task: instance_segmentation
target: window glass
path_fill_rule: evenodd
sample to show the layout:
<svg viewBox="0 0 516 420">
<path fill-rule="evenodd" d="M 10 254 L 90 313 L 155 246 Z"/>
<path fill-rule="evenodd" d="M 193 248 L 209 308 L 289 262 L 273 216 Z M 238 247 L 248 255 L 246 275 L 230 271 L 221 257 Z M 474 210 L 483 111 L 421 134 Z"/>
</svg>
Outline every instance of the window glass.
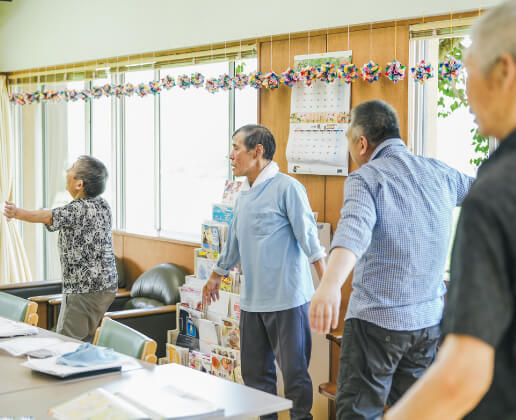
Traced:
<svg viewBox="0 0 516 420">
<path fill-rule="evenodd" d="M 200 241 L 200 228 L 202 221 L 211 218 L 211 204 L 220 201 L 225 180 L 228 176 L 229 135 L 229 93 L 222 91 L 211 94 L 204 87 L 183 89 L 176 87 L 161 94 L 161 163 L 162 167 L 161 188 L 162 230 L 165 235 L 195 241 Z M 169 74 L 174 77 L 184 74 L 189 75 L 195 72 L 201 72 L 206 78 L 216 77 L 229 71 L 228 63 L 209 64 L 163 70 L 162 74 Z"/>
<path fill-rule="evenodd" d="M 125 176 L 125 227 L 127 231 L 145 234 L 155 233 L 155 187 L 155 181 L 154 170 L 155 166 L 154 145 L 154 95 L 150 94 L 142 98 L 136 95 L 125 99 L 125 128 L 124 132 L 125 140 L 124 172 Z M 126 83 L 132 83 L 135 87 L 141 83 L 147 83 L 154 79 L 154 71 L 127 72 L 125 79 Z"/>
<path fill-rule="evenodd" d="M 92 155 L 102 161 L 108 170 L 108 178 L 105 191 L 103 196 L 108 202 L 112 210 L 113 216 L 115 218 L 115 213 L 116 169 L 114 158 L 114 149 L 115 143 L 112 139 L 112 124 L 111 107 L 112 99 L 104 96 L 100 98 L 91 100 L 91 141 Z M 110 82 L 109 79 L 97 79 L 92 82 L 92 86 L 102 86 Z"/>
<path fill-rule="evenodd" d="M 237 89 L 235 91 L 235 130 L 246 124 L 256 124 L 257 122 L 258 109 L 257 90 L 251 87 L 247 87 L 241 90 Z M 242 72 L 248 74 L 257 70 L 257 58 L 240 61 L 242 62 L 235 62 L 236 70 L 237 72 L 241 66 Z"/>
<path fill-rule="evenodd" d="M 61 101 L 54 103 L 44 103 L 46 121 L 45 119 L 46 132 L 44 138 L 44 145 L 45 149 L 43 159 L 47 159 L 45 183 L 46 193 L 46 207 L 53 208 L 67 204 L 72 198 L 66 189 L 66 171 L 75 161 L 79 156 L 85 154 L 85 102 L 80 99 L 74 102 Z M 47 280 L 54 280 L 62 278 L 57 245 L 57 234 L 46 232 L 47 243 L 46 262 Z M 55 90 L 71 89 L 80 90 L 84 89 L 84 82 L 74 82 L 50 87 Z"/>
</svg>

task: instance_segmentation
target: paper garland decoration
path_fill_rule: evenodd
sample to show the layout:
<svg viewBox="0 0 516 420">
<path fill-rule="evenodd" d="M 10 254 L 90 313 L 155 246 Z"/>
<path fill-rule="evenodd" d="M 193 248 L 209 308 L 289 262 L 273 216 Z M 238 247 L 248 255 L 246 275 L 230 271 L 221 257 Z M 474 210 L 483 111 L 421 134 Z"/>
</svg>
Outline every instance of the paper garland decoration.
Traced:
<svg viewBox="0 0 516 420">
<path fill-rule="evenodd" d="M 257 71 L 258 72 L 254 72 L 250 73 L 249 78 L 249 85 L 254 88 L 257 89 L 261 88 L 263 86 L 262 81 L 262 76 L 261 72 Z"/>
<path fill-rule="evenodd" d="M 434 72 L 432 64 L 426 64 L 424 60 L 421 60 L 415 67 L 411 68 L 411 72 L 412 72 L 415 82 L 422 84 L 429 79 L 434 77 Z"/>
<path fill-rule="evenodd" d="M 406 67 L 400 63 L 400 62 L 395 59 L 390 63 L 388 63 L 386 67 L 386 71 L 384 75 L 390 80 L 395 83 L 404 79 Z"/>
<path fill-rule="evenodd" d="M 288 87 L 292 87 L 299 83 L 303 83 L 309 86 L 316 82 L 333 83 L 338 79 L 348 84 L 352 83 L 358 79 L 359 73 L 355 64 L 347 62 L 338 66 L 334 64 L 327 63 L 317 67 L 308 66 L 298 70 L 288 68 L 279 75 L 273 72 L 265 74 L 256 71 L 249 74 L 240 73 L 232 77 L 225 73 L 216 78 L 212 77 L 206 79 L 201 73 L 185 74 L 179 76 L 175 79 L 168 74 L 159 80 L 142 83 L 135 86 L 129 82 L 123 85 L 115 84 L 107 84 L 82 90 L 68 89 L 57 91 L 52 90 L 16 93 L 12 93 L 9 99 L 12 104 L 23 105 L 38 104 L 42 102 L 55 103 L 61 101 L 69 102 L 86 101 L 103 97 L 131 97 L 136 94 L 141 98 L 151 94 L 158 95 L 165 90 L 169 90 L 177 86 L 184 90 L 193 87 L 197 88 L 204 87 L 208 92 L 213 93 L 235 89 L 242 89 L 249 86 L 256 89 L 265 88 L 271 90 L 277 89 L 282 84 Z M 456 80 L 463 69 L 463 64 L 450 55 L 439 66 L 439 76 L 446 81 Z M 416 82 L 423 83 L 434 76 L 434 71 L 431 64 L 427 64 L 423 60 L 411 69 L 412 76 Z M 396 83 L 404 79 L 406 69 L 399 61 L 394 60 L 386 66 L 384 75 L 390 80 Z M 381 67 L 376 63 L 372 61 L 363 65 L 361 75 L 362 79 L 370 83 L 377 81 L 382 74 Z"/>
<path fill-rule="evenodd" d="M 381 67 L 376 63 L 371 60 L 370 62 L 364 64 L 362 68 L 362 73 L 361 75 L 362 79 L 370 83 L 372 83 L 378 80 L 382 73 L 381 72 Z"/>
<path fill-rule="evenodd" d="M 237 73 L 233 79 L 233 85 L 238 89 L 242 89 L 248 86 L 249 86 L 249 77 L 247 74 L 243 73 Z"/>
<path fill-rule="evenodd" d="M 338 77 L 343 81 L 348 84 L 350 84 L 354 82 L 358 79 L 358 71 L 356 65 L 348 62 L 344 63 L 346 64 L 341 64 L 340 69 L 339 67 Z"/>
<path fill-rule="evenodd" d="M 439 63 L 439 74 L 441 78 L 449 82 L 458 78 L 459 74 L 463 67 L 462 61 L 457 60 L 452 56 L 447 56 L 443 62 Z"/>
<path fill-rule="evenodd" d="M 289 68 L 282 73 L 280 79 L 281 83 L 288 87 L 293 87 L 297 82 L 299 79 L 299 73 L 289 67 Z"/>
<path fill-rule="evenodd" d="M 279 87 L 280 83 L 280 76 L 274 72 L 270 72 L 263 76 L 262 81 L 263 86 L 268 89 L 276 89 Z"/>
<path fill-rule="evenodd" d="M 190 87 L 191 83 L 191 80 L 189 76 L 185 74 L 181 75 L 180 74 L 177 78 L 177 86 L 182 89 L 186 89 Z"/>
<path fill-rule="evenodd" d="M 320 67 L 316 68 L 316 72 L 315 70 L 317 80 L 322 81 L 328 83 L 333 83 L 338 77 L 338 70 L 336 65 L 335 64 L 325 63 L 327 64 L 322 64 Z"/>
</svg>

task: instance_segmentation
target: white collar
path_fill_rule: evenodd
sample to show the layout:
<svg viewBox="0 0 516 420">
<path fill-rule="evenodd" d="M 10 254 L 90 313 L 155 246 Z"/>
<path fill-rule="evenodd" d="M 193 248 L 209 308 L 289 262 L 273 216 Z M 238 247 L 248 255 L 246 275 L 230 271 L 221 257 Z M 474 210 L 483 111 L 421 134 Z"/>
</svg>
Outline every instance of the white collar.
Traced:
<svg viewBox="0 0 516 420">
<path fill-rule="evenodd" d="M 279 167 L 277 163 L 273 161 L 272 161 L 267 164 L 267 165 L 258 175 L 251 188 L 253 188 L 269 179 L 274 177 L 279 171 Z M 245 182 L 246 186 L 245 190 L 249 189 L 249 182 L 246 176 Z"/>
</svg>

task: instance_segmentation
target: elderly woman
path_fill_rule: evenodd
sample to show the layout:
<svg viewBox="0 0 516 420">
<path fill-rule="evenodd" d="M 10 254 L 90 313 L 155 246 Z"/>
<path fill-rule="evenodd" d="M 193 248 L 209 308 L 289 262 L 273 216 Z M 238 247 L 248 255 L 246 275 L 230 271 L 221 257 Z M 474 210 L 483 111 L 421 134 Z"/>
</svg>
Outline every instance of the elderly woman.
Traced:
<svg viewBox="0 0 516 420">
<path fill-rule="evenodd" d="M 13 202 L 5 202 L 4 215 L 9 219 L 17 219 L 28 222 L 45 224 L 49 231 L 59 231 L 59 239 L 58 243 L 63 275 L 63 301 L 57 325 L 57 332 L 80 340 L 91 341 L 106 310 L 114 300 L 118 281 L 112 242 L 112 217 L 109 205 L 100 195 L 105 189 L 107 170 L 104 164 L 91 156 L 82 156 L 67 170 L 66 181 L 66 189 L 74 199 L 69 204 L 49 210 L 28 210 L 17 208 Z"/>
</svg>

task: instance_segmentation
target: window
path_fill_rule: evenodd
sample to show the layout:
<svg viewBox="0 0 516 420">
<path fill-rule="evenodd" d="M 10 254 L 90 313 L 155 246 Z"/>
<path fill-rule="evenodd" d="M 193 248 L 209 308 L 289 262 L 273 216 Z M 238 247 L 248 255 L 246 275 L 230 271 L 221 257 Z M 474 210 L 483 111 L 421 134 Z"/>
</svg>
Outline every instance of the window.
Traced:
<svg viewBox="0 0 516 420">
<path fill-rule="evenodd" d="M 148 95 L 142 98 L 135 95 L 124 100 L 125 110 L 124 119 L 125 123 L 124 136 L 125 140 L 124 155 L 125 228 L 130 231 L 145 234 L 152 234 L 156 231 L 155 216 L 155 138 L 154 127 L 155 99 L 154 95 Z M 143 82 L 147 82 L 155 78 L 153 71 L 126 73 L 125 82 L 129 82 L 136 86 Z"/>
<path fill-rule="evenodd" d="M 116 190 L 116 164 L 115 160 L 116 152 L 116 141 L 112 141 L 112 108 L 113 102 L 110 98 L 102 97 L 102 98 L 90 101 L 91 110 L 90 113 L 91 139 L 91 154 L 103 162 L 108 171 L 108 178 L 105 191 L 103 195 L 108 202 L 114 215 L 116 212 L 116 202 L 115 198 Z M 96 79 L 94 85 L 97 86 L 102 86 L 111 81 L 108 79 Z"/>
<path fill-rule="evenodd" d="M 45 128 L 44 137 L 43 158 L 47 163 L 44 167 L 43 177 L 44 181 L 44 207 L 53 208 L 67 204 L 72 198 L 66 189 L 66 171 L 79 156 L 86 154 L 85 139 L 85 101 L 79 100 L 75 102 L 58 102 L 54 104 L 44 104 Z M 61 274 L 57 244 L 58 235 L 44 230 L 47 244 L 46 249 L 46 277 L 50 280 L 62 279 Z M 54 90 L 72 89 L 79 90 L 84 89 L 84 82 L 76 82 L 55 86 Z"/>
<path fill-rule="evenodd" d="M 162 149 L 161 160 L 162 169 L 161 188 L 162 230 L 174 236 L 197 241 L 200 236 L 200 222 L 211 217 L 211 204 L 220 200 L 224 180 L 228 178 L 229 118 L 230 91 L 212 94 L 205 89 L 192 87 L 188 90 L 170 91 L 161 94 L 161 145 Z M 167 73 L 176 78 L 183 73 L 189 75 L 199 70 L 206 78 L 215 77 L 228 72 L 228 63 L 216 63 L 201 66 L 176 68 Z"/>
<path fill-rule="evenodd" d="M 436 75 L 422 85 L 411 83 L 411 88 L 409 105 L 410 121 L 409 143 L 415 153 L 441 160 L 450 166 L 470 176 L 475 177 L 480 162 L 487 157 L 487 147 L 491 140 L 482 138 L 478 135 L 474 117 L 469 111 L 465 91 L 467 76 L 465 69 L 457 80 L 449 83 L 444 81 L 438 77 L 438 63 L 443 61 L 448 56 L 452 55 L 461 61 L 463 53 L 470 44 L 470 39 L 468 35 L 452 36 L 448 34 L 441 36 L 435 35 L 436 31 L 434 28 L 434 35 L 423 39 L 412 39 L 411 44 L 411 67 L 422 59 L 433 64 Z M 460 208 L 456 208 L 453 213 L 453 228 L 445 270 L 449 274 L 451 251 L 456 226 L 460 212 Z M 477 144 L 486 148 L 486 153 L 476 151 Z"/>
<path fill-rule="evenodd" d="M 122 99 L 104 97 L 88 101 L 48 103 L 19 107 L 16 113 L 19 129 L 15 130 L 17 140 L 20 145 L 18 173 L 22 173 L 20 185 L 21 206 L 31 209 L 63 205 L 72 199 L 65 189 L 65 171 L 79 155 L 90 154 L 100 159 L 108 169 L 109 177 L 104 196 L 113 210 L 113 228 L 141 234 L 156 234 L 176 239 L 198 242 L 200 238 L 200 226 L 203 220 L 211 218 L 211 204 L 221 199 L 225 179 L 232 176 L 229 155 L 233 130 L 243 125 L 257 122 L 257 90 L 248 87 L 242 90 L 209 93 L 205 88 L 183 90 L 176 86 L 170 91 L 162 91 L 160 95 L 135 96 Z M 48 87 L 55 90 L 68 89 L 81 90 L 85 87 L 101 86 L 109 82 L 130 83 L 136 86 L 169 74 L 175 76 L 200 72 L 206 77 L 217 77 L 223 73 L 234 74 L 237 67 L 247 74 L 257 69 L 256 57 L 235 62 L 227 61 L 157 70 L 127 72 L 89 82 L 76 82 Z M 57 234 L 48 232 L 40 225 L 24 224 L 22 229 L 24 242 L 35 280 L 62 278 L 57 248 Z"/>
</svg>

